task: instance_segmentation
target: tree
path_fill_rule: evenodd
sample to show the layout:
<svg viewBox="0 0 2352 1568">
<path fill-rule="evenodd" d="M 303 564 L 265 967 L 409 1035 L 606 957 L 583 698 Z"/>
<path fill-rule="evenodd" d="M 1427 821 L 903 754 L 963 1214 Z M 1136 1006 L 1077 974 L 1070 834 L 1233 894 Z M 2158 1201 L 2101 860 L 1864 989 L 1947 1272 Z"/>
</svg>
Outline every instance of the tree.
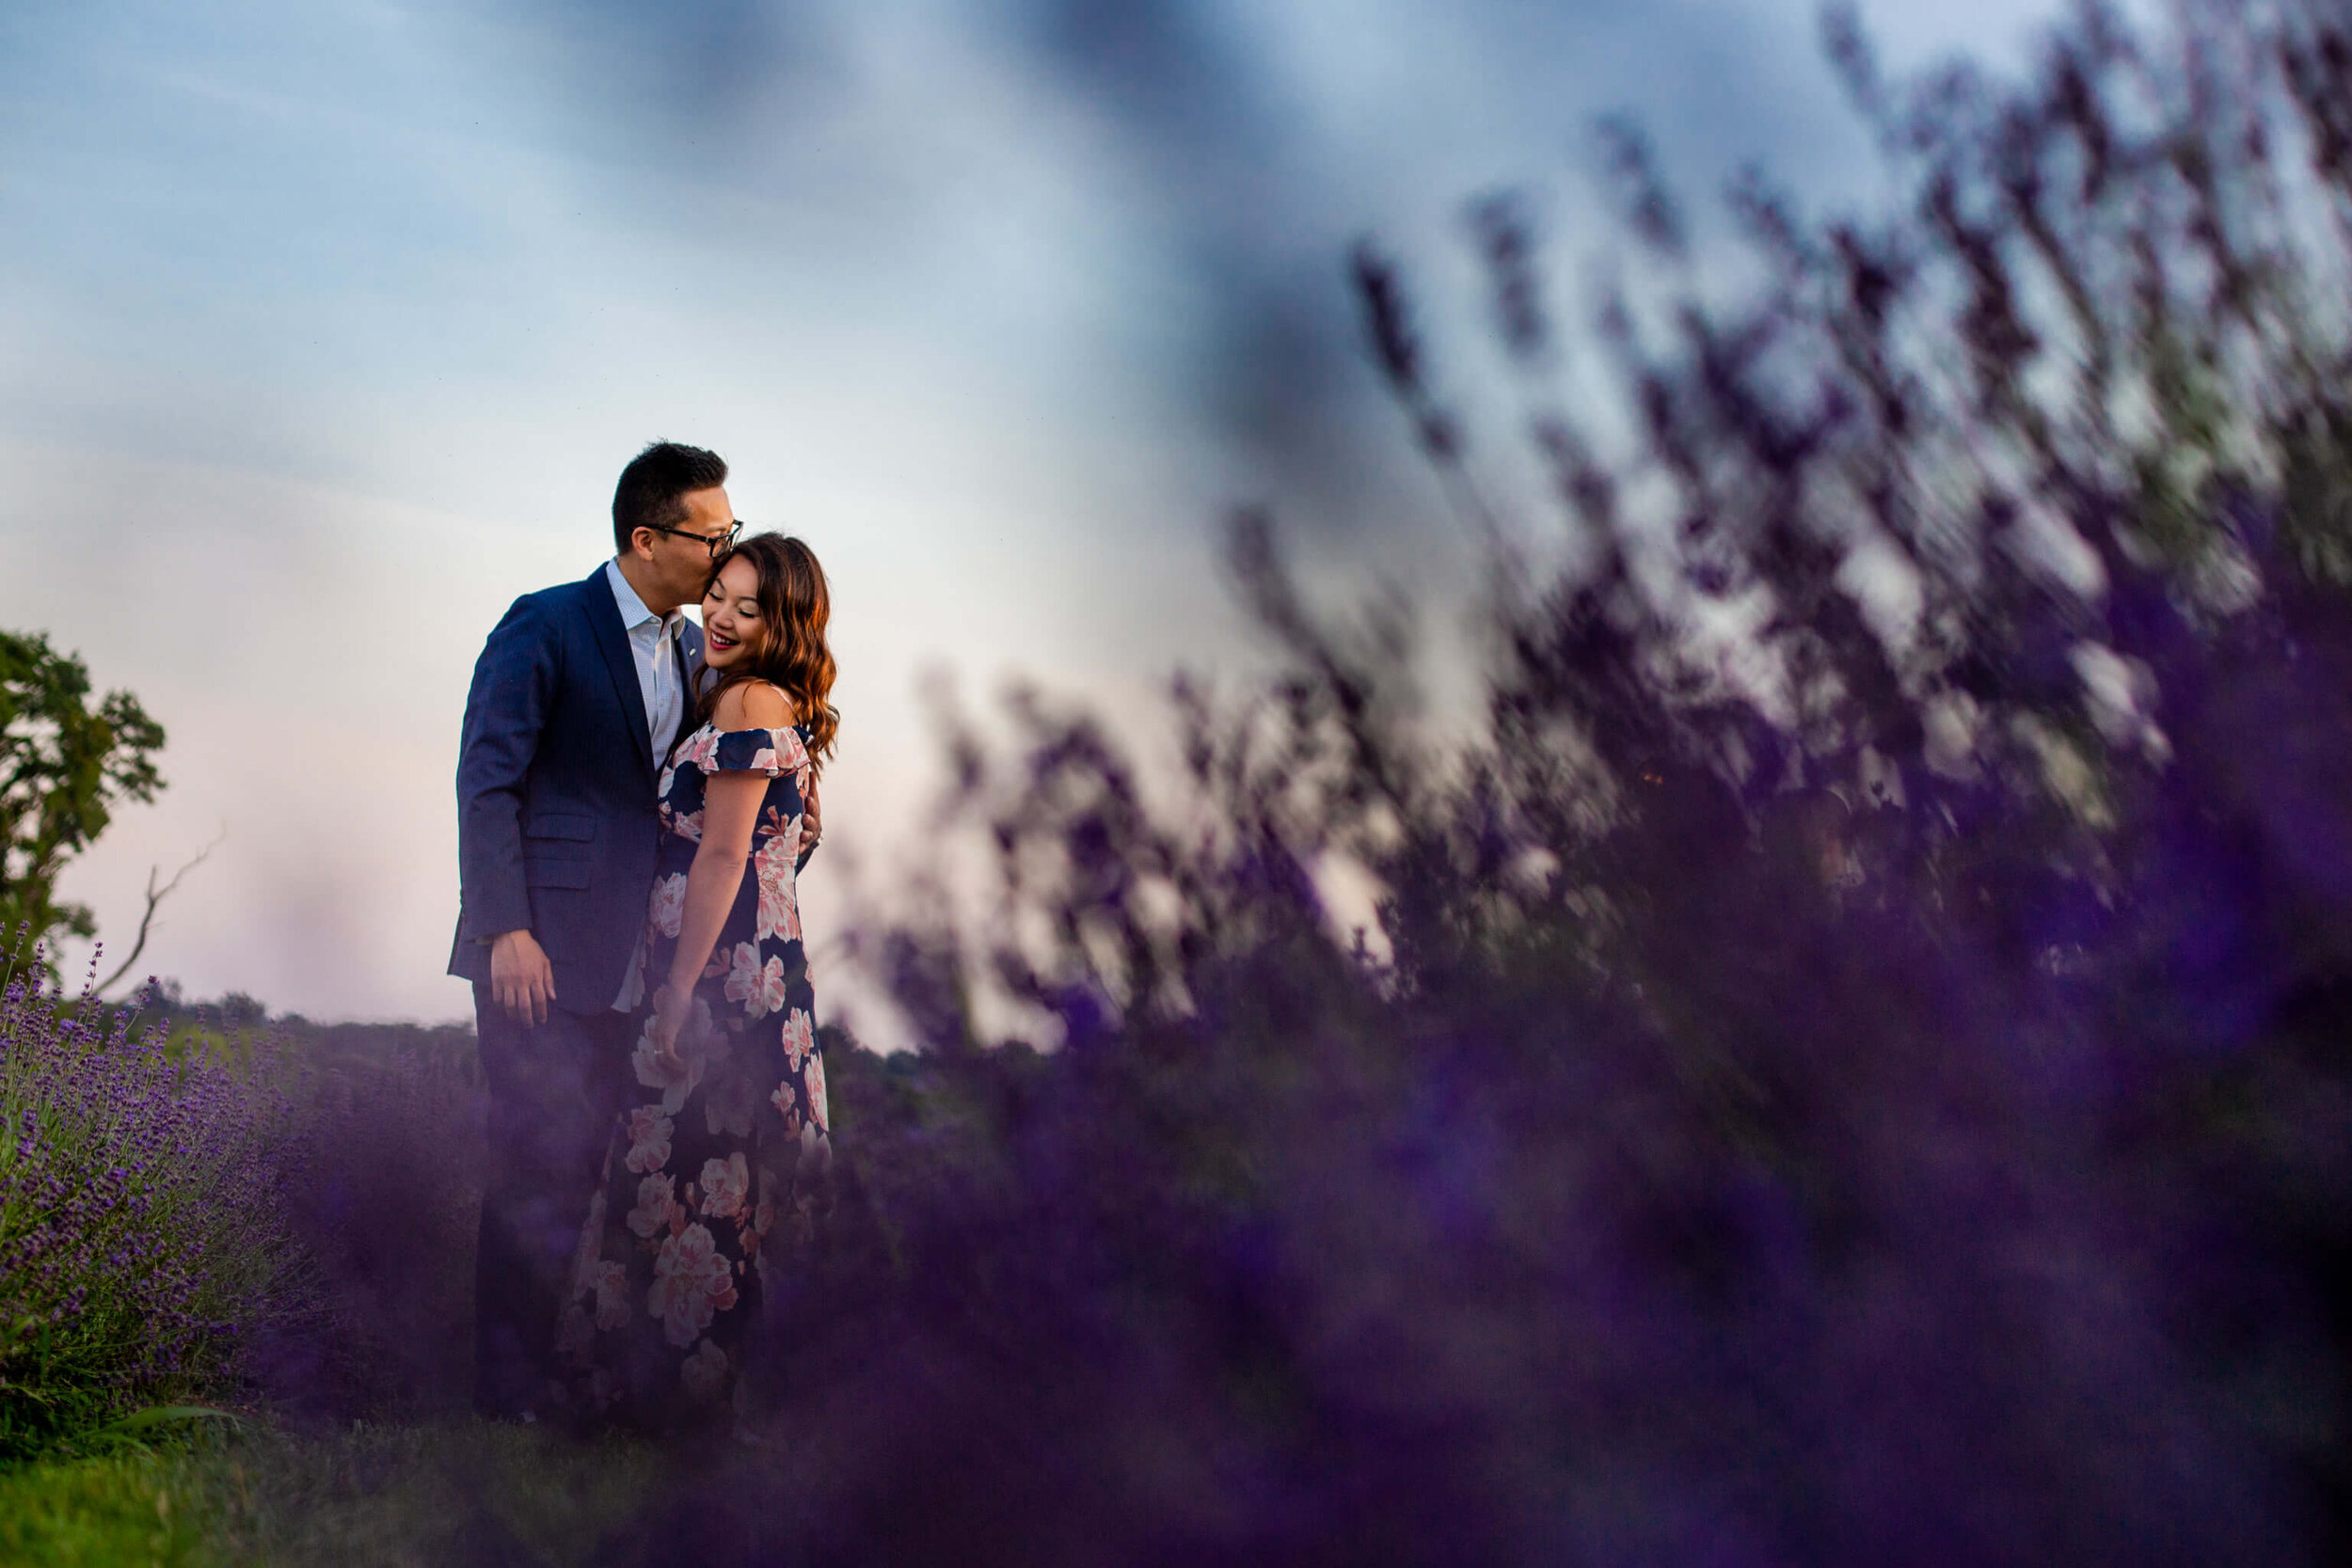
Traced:
<svg viewBox="0 0 2352 1568">
<path fill-rule="evenodd" d="M 79 657 L 55 651 L 44 635 L 0 632 L 0 934 L 12 941 L 20 930 L 39 941 L 62 933 L 87 937 L 96 927 L 87 907 L 56 901 L 56 881 L 64 865 L 100 835 L 121 802 L 150 800 L 165 784 L 151 758 L 165 744 L 165 732 L 129 690 L 115 690 L 94 698 L 87 666 Z"/>
</svg>

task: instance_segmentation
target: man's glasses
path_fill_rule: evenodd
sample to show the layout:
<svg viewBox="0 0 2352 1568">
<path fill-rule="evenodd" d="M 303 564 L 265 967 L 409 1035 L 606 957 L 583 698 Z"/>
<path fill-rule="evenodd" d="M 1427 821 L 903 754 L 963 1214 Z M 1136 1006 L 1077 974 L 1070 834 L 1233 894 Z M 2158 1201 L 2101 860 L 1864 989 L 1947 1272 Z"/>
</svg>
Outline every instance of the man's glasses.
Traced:
<svg viewBox="0 0 2352 1568">
<path fill-rule="evenodd" d="M 732 548 L 739 536 L 744 525 L 737 520 L 723 533 L 707 535 L 677 528 L 655 525 L 644 525 L 653 531 L 678 536 L 705 545 L 714 562 L 728 549 Z"/>
</svg>

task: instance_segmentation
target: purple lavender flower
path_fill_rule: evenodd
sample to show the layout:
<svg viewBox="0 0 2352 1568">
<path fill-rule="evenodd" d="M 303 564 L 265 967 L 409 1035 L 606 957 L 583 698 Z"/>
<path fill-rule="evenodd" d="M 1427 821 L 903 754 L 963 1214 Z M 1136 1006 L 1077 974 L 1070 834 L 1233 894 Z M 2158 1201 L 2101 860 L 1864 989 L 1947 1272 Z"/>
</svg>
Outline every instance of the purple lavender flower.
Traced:
<svg viewBox="0 0 2352 1568">
<path fill-rule="evenodd" d="M 17 1452 L 136 1401 L 168 1398 L 200 1388 L 228 1373 L 230 1336 L 283 1311 L 282 1096 L 200 1042 L 167 1049 L 163 1026 L 136 1027 L 137 1008 L 111 1008 L 47 988 L 39 953 L 24 974 L 12 974 L 0 1006 L 0 1121 L 22 1132 L 0 1154 L 0 1451 Z"/>
</svg>

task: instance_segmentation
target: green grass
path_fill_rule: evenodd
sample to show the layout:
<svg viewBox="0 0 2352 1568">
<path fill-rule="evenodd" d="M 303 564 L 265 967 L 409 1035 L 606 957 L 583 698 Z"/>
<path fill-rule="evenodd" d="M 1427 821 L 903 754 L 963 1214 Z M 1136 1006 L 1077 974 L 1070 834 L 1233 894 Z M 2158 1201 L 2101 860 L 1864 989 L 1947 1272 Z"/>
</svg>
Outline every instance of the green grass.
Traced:
<svg viewBox="0 0 2352 1568">
<path fill-rule="evenodd" d="M 489 1558 L 526 1564 L 582 1561 L 601 1537 L 652 1497 L 660 1465 L 651 1446 L 616 1439 L 579 1444 L 527 1429 L 467 1422 L 436 1425 L 363 1427 L 324 1437 L 247 1426 L 235 1433 L 197 1432 L 154 1448 L 132 1446 L 95 1457 L 39 1463 L 0 1472 L 0 1564 L 196 1565 L 257 1563 L 365 1568 L 371 1565 L 434 1565 Z"/>
<path fill-rule="evenodd" d="M 133 1451 L 104 1457 L 26 1465 L 0 1474 L 0 1564 L 201 1564 L 234 1560 L 214 1549 L 207 1537 L 215 1513 L 213 1478 L 195 1455 Z"/>
</svg>

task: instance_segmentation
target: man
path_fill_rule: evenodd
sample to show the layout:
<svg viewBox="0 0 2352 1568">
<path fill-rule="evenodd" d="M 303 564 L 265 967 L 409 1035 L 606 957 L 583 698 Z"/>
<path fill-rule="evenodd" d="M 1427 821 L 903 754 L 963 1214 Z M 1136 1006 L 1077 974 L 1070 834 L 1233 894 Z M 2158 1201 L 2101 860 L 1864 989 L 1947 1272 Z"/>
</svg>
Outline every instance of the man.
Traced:
<svg viewBox="0 0 2352 1568">
<path fill-rule="evenodd" d="M 459 764 L 461 910 L 449 973 L 473 981 L 480 1053 L 490 1098 L 490 1172 L 481 1220 L 477 1273 L 477 1408 L 487 1417 L 531 1420 L 549 1403 L 553 1338 L 573 1253 L 600 1170 L 608 1132 L 631 1086 L 628 1025 L 658 838 L 656 774 L 690 706 L 690 679 L 700 663 L 701 632 L 678 611 L 700 599 L 713 562 L 736 535 L 723 460 L 710 451 L 663 441 L 648 447 L 624 468 L 612 503 L 616 554 L 582 581 L 519 597 L 491 634 L 477 663 L 466 710 Z"/>
</svg>

